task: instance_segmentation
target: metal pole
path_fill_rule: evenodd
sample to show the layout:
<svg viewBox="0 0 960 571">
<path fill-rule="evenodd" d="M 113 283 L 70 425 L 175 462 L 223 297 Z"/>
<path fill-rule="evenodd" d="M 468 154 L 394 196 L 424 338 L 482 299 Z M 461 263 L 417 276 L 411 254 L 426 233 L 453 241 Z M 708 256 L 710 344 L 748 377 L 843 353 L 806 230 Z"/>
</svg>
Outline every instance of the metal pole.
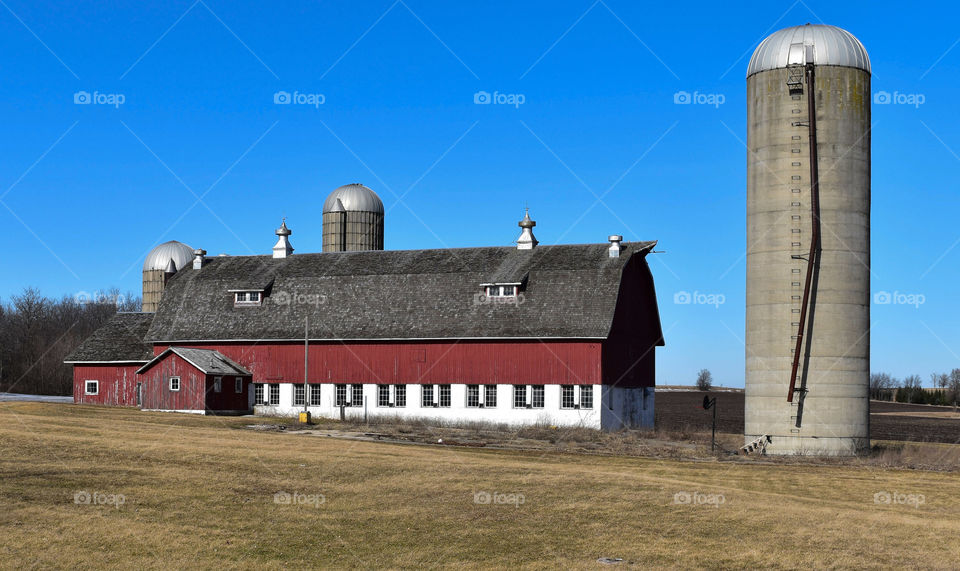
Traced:
<svg viewBox="0 0 960 571">
<path fill-rule="evenodd" d="M 305 327 L 304 350 L 304 412 L 308 412 L 308 371 L 308 365 L 309 361 L 308 352 L 308 341 L 309 337 L 308 330 L 308 317 L 305 317 Z"/>
<path fill-rule="evenodd" d="M 712 453 L 715 449 L 715 442 L 716 426 L 717 406 L 717 402 L 715 397 L 713 403 L 713 415 L 712 430 L 711 449 Z"/>
</svg>

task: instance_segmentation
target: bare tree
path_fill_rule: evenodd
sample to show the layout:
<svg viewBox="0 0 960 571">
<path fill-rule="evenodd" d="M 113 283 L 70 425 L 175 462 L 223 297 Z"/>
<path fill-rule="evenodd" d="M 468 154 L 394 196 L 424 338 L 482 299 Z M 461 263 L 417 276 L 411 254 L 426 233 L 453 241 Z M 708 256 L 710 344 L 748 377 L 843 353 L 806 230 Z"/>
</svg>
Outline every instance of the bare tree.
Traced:
<svg viewBox="0 0 960 571">
<path fill-rule="evenodd" d="M 710 371 L 707 369 L 701 369 L 698 373 L 696 381 L 696 385 L 699 390 L 704 391 L 709 391 L 712 387 L 713 380 Z"/>
<path fill-rule="evenodd" d="M 875 373 L 870 375 L 870 398 L 878 400 L 887 400 L 891 395 L 892 389 L 896 388 L 899 384 L 897 380 L 887 373 Z"/>
</svg>

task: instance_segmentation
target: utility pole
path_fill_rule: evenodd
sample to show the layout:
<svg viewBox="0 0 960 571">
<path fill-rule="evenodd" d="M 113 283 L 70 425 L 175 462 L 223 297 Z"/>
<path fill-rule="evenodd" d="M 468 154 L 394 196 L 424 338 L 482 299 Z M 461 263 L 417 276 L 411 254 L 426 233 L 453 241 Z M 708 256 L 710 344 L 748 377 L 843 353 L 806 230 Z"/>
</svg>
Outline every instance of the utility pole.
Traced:
<svg viewBox="0 0 960 571">
<path fill-rule="evenodd" d="M 705 395 L 703 402 L 703 409 L 707 410 L 712 408 L 713 412 L 712 417 L 712 425 L 711 448 L 712 453 L 715 449 L 716 420 L 717 418 L 717 398 L 710 399 L 709 395 Z"/>
</svg>

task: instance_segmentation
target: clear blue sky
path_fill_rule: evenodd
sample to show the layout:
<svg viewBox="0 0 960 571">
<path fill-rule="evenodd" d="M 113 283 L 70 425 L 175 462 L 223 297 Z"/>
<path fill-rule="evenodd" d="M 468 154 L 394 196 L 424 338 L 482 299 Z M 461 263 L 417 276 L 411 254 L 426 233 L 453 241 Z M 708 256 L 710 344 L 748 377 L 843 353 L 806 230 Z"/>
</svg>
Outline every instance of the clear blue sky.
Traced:
<svg viewBox="0 0 960 571">
<path fill-rule="evenodd" d="M 651 257 L 667 345 L 658 351 L 658 384 L 692 383 L 699 368 L 708 367 L 721 384 L 743 386 L 745 206 L 745 69 L 752 50 L 767 33 L 793 24 L 828 23 L 847 28 L 865 44 L 873 61 L 873 91 L 922 96 L 922 104 L 873 105 L 873 291 L 923 296 L 923 304 L 873 304 L 872 369 L 901 376 L 960 368 L 958 180 L 960 173 L 960 120 L 956 111 L 960 56 L 956 6 L 830 2 L 642 3 L 619 0 L 560 2 L 455 2 L 399 1 L 254 3 L 213 0 L 155 3 L 2 1 L 0 16 L 0 299 L 33 285 L 52 297 L 114 286 L 139 293 L 142 256 L 157 243 L 174 238 L 216 254 L 269 254 L 281 216 L 287 216 L 298 252 L 320 251 L 321 204 L 327 192 L 344 183 L 363 182 L 379 193 L 387 206 L 387 249 L 507 245 L 516 237 L 523 204 L 529 204 L 542 243 L 600 242 L 613 232 L 632 240 L 658 239 L 663 253 Z M 323 95 L 321 105 L 273 103 L 277 91 Z M 723 297 L 718 306 L 673 303 L 682 291 Z M 677 91 L 713 95 L 720 105 L 674 104 Z M 479 91 L 514 97 L 521 105 L 473 103 Z M 74 104 L 74 93 L 98 94 L 100 103 Z"/>
</svg>

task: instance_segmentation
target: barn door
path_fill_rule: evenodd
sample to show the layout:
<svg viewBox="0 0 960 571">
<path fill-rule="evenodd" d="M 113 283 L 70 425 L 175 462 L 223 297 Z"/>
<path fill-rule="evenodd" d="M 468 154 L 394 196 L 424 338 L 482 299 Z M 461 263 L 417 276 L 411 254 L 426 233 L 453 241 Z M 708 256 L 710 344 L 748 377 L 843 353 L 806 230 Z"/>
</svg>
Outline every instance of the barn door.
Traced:
<svg viewBox="0 0 960 571">
<path fill-rule="evenodd" d="M 141 407 L 142 405 L 142 383 L 137 382 L 135 388 L 136 406 Z"/>
</svg>

